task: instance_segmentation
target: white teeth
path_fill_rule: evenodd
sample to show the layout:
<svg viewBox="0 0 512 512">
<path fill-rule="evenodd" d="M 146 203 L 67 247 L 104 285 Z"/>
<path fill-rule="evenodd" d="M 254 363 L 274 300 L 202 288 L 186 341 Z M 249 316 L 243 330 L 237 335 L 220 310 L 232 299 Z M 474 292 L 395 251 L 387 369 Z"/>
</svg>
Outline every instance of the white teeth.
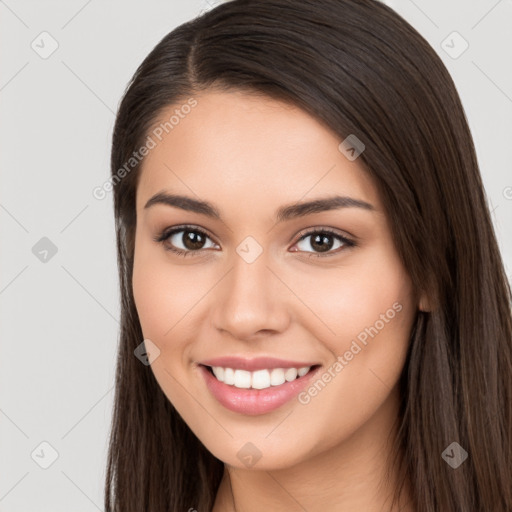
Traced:
<svg viewBox="0 0 512 512">
<path fill-rule="evenodd" d="M 270 384 L 273 386 L 282 385 L 285 381 L 285 376 L 284 369 L 280 368 L 276 368 L 271 371 L 270 376 Z"/>
<path fill-rule="evenodd" d="M 224 371 L 224 381 L 225 383 L 230 385 L 234 385 L 235 380 L 234 379 L 234 370 L 230 368 L 225 368 Z"/>
<path fill-rule="evenodd" d="M 270 387 L 271 383 L 270 378 L 270 374 L 268 370 L 264 369 L 265 370 L 260 370 L 253 372 L 252 371 L 251 387 L 257 389 L 262 389 Z"/>
<path fill-rule="evenodd" d="M 310 368 L 311 367 L 303 367 L 298 369 L 298 373 L 299 377 L 301 377 L 307 374 Z"/>
<path fill-rule="evenodd" d="M 224 380 L 224 368 L 220 367 L 212 367 L 212 370 L 214 374 L 218 380 L 223 382 Z"/>
<path fill-rule="evenodd" d="M 285 380 L 289 382 L 296 379 L 297 375 L 298 372 L 296 368 L 287 368 L 285 372 Z"/>
<path fill-rule="evenodd" d="M 291 368 L 287 368 L 263 369 L 252 372 L 244 370 L 219 367 L 212 367 L 213 373 L 218 380 L 226 384 L 245 389 L 253 388 L 254 389 L 265 389 L 274 386 L 278 386 L 287 381 L 292 381 L 307 374 L 311 367 Z"/>
<path fill-rule="evenodd" d="M 244 370 L 237 369 L 234 373 L 234 383 L 235 387 L 242 388 L 250 388 L 251 386 L 251 372 Z"/>
</svg>

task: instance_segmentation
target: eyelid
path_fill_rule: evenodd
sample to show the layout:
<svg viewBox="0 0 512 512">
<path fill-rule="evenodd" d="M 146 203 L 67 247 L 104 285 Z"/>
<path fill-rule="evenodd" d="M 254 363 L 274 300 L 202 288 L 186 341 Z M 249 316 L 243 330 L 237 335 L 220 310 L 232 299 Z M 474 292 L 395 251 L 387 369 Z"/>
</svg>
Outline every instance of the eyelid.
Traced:
<svg viewBox="0 0 512 512">
<path fill-rule="evenodd" d="M 297 241 L 301 240 L 305 237 L 319 232 L 324 233 L 328 233 L 339 237 L 355 243 L 354 237 L 339 230 L 325 226 L 314 226 L 316 227 L 303 229 L 297 235 L 298 239 Z"/>
<path fill-rule="evenodd" d="M 196 231 L 206 236 L 219 245 L 215 240 L 215 237 L 209 234 L 208 230 L 200 226 L 196 225 L 185 224 L 183 225 L 178 225 L 166 228 L 165 228 L 158 234 L 152 239 L 156 242 L 162 242 L 169 238 L 173 234 L 177 232 L 188 230 L 192 231 Z M 197 252 L 196 250 L 191 252 Z"/>
</svg>

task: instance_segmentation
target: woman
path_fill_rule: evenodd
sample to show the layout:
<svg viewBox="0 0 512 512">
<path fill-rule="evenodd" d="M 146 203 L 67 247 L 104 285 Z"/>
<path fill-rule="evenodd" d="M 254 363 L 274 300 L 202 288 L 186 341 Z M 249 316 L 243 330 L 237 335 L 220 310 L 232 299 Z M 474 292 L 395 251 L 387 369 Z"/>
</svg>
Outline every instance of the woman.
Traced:
<svg viewBox="0 0 512 512">
<path fill-rule="evenodd" d="M 466 511 L 506 511 L 512 509 L 511 436 L 512 382 L 511 296 L 491 221 L 471 136 L 458 94 L 447 70 L 427 42 L 390 8 L 371 0 L 233 0 L 173 30 L 152 51 L 137 70 L 120 104 L 113 136 L 112 164 L 122 315 L 115 402 L 106 483 L 105 510 L 249 512 L 258 510 Z"/>
</svg>

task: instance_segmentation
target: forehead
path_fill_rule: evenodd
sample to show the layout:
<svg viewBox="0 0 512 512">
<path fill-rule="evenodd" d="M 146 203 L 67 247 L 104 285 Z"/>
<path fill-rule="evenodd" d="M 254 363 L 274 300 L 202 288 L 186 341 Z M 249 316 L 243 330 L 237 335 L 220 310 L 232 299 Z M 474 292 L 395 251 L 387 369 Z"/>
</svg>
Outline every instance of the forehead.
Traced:
<svg viewBox="0 0 512 512">
<path fill-rule="evenodd" d="M 144 158 L 137 193 L 137 209 L 142 209 L 149 197 L 163 190 L 192 195 L 211 200 L 217 204 L 251 207 L 271 202 L 284 203 L 334 193 L 344 194 L 371 202 L 378 208 L 379 203 L 375 187 L 360 160 L 349 161 L 338 148 L 343 139 L 323 124 L 298 107 L 264 96 L 237 91 L 223 92 L 207 91 L 193 97 L 196 103 L 194 108 L 180 109 L 187 102 L 170 106 L 162 112 L 155 126 L 160 126 L 160 139 L 152 135 L 155 145 Z"/>
</svg>

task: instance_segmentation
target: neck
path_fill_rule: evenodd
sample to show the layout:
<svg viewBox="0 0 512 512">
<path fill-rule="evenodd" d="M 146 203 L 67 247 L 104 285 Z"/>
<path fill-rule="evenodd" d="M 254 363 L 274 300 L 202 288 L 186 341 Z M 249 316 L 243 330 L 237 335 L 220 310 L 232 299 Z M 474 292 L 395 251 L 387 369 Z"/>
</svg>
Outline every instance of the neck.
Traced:
<svg viewBox="0 0 512 512">
<path fill-rule="evenodd" d="M 407 481 L 399 505 L 391 509 L 392 494 L 397 484 L 397 476 L 392 470 L 390 462 L 397 447 L 393 444 L 398 412 L 398 390 L 394 389 L 387 399 L 392 403 L 386 403 L 360 428 L 333 448 L 289 468 L 267 471 L 226 466 L 212 512 L 259 512 L 266 509 L 276 512 L 288 512 L 293 507 L 311 512 L 322 511 L 345 512 L 349 510 L 364 510 L 368 512 L 396 511 L 405 512 L 414 512 L 410 499 L 410 487 Z"/>
</svg>

